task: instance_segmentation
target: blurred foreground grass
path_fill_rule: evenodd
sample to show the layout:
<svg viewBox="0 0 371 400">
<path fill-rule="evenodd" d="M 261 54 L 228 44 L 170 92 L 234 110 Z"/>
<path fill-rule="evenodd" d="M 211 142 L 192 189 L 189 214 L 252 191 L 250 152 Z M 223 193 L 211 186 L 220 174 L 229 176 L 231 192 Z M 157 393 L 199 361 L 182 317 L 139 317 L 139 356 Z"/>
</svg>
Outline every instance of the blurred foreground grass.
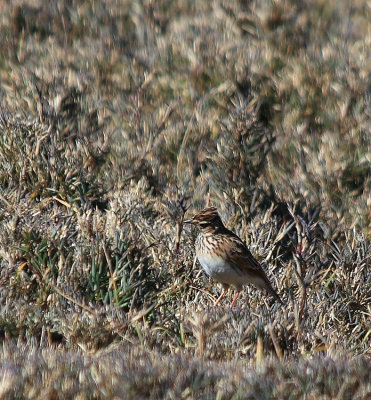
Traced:
<svg viewBox="0 0 371 400">
<path fill-rule="evenodd" d="M 3 3 L 0 24 L 0 398 L 255 398 L 362 399 L 370 395 L 370 274 L 371 236 L 369 70 L 367 53 L 370 42 L 369 9 L 365 1 L 301 1 L 201 2 L 165 1 L 63 1 L 46 3 L 34 0 Z M 243 237 L 265 268 L 287 305 L 281 308 L 248 286 L 232 311 L 228 299 L 216 310 L 211 302 L 220 292 L 193 263 L 194 231 L 182 231 L 182 218 L 208 204 L 217 206 L 227 226 Z"/>
</svg>

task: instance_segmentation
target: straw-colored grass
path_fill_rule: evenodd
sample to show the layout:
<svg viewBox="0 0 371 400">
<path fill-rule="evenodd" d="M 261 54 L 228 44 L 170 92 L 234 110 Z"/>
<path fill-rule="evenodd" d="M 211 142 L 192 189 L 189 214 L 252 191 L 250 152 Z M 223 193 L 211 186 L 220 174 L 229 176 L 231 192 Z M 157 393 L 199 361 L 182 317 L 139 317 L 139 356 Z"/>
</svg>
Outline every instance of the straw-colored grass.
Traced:
<svg viewBox="0 0 371 400">
<path fill-rule="evenodd" d="M 249 1 L 113 1 L 89 2 L 78 0 L 52 2 L 28 1 L 3 2 L 0 26 L 0 398 L 64 398 L 275 399 L 362 399 L 370 396 L 370 304 L 371 210 L 369 80 L 368 48 L 370 43 L 369 9 L 364 1 Z M 233 310 L 229 307 L 232 295 L 226 296 L 219 308 L 212 305 L 222 289 L 207 278 L 194 258 L 193 245 L 197 232 L 183 225 L 183 219 L 208 204 L 217 206 L 225 224 L 245 240 L 286 303 L 284 308 L 250 286 L 245 288 Z"/>
</svg>

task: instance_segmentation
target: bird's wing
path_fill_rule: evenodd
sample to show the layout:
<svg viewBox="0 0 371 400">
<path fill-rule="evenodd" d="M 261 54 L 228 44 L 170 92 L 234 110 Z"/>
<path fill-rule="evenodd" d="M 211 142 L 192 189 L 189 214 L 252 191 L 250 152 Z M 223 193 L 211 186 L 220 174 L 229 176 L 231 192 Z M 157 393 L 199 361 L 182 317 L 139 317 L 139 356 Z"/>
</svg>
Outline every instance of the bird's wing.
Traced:
<svg viewBox="0 0 371 400">
<path fill-rule="evenodd" d="M 232 244 L 229 248 L 228 254 L 227 256 L 230 262 L 234 264 L 240 268 L 242 272 L 251 275 L 255 275 L 261 277 L 264 281 L 268 281 L 264 271 L 259 263 L 253 256 L 245 244 L 238 238 L 231 238 Z"/>
<path fill-rule="evenodd" d="M 229 263 L 234 266 L 235 270 L 240 270 L 242 274 L 250 275 L 254 279 L 254 283 L 261 289 L 265 289 L 271 294 L 282 304 L 283 304 L 280 298 L 276 292 L 273 288 L 270 282 L 263 269 L 259 263 L 253 256 L 243 241 L 237 237 L 234 237 L 230 239 L 233 241 L 233 245 L 229 247 L 230 249 L 227 256 Z"/>
</svg>

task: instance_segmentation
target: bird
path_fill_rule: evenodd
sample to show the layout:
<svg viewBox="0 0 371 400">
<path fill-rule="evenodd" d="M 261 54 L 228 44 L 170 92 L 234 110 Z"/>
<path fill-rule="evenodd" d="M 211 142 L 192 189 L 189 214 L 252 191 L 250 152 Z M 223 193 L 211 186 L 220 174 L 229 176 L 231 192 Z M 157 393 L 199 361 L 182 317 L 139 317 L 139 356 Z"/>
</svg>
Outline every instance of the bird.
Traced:
<svg viewBox="0 0 371 400">
<path fill-rule="evenodd" d="M 242 289 L 243 285 L 251 283 L 259 289 L 267 291 L 271 295 L 280 303 L 283 304 L 282 300 L 273 288 L 262 267 L 259 262 L 255 259 L 246 245 L 237 235 L 225 227 L 215 207 L 207 207 L 195 215 L 190 219 L 184 221 L 185 224 L 190 224 L 199 228 L 199 232 L 195 242 L 195 248 L 197 259 L 208 276 L 221 283 L 224 290 L 214 304 L 217 305 L 222 300 L 230 286 L 234 287 L 237 291 L 230 306 L 234 306 Z"/>
</svg>

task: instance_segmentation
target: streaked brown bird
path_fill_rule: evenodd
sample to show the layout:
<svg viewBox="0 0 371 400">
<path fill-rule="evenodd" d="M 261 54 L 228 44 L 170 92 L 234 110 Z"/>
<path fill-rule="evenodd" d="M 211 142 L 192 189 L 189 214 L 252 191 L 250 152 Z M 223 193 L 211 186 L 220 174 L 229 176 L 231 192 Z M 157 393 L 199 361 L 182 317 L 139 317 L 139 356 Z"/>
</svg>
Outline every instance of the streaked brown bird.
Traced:
<svg viewBox="0 0 371 400">
<path fill-rule="evenodd" d="M 261 290 L 265 290 L 273 296 L 278 301 L 283 304 L 280 298 L 273 288 L 263 269 L 253 256 L 243 241 L 235 234 L 225 227 L 215 207 L 208 207 L 203 210 L 190 219 L 183 222 L 197 226 L 200 230 L 195 243 L 196 256 L 207 275 L 219 282 L 222 283 L 224 290 L 215 303 L 216 306 L 225 295 L 229 286 L 234 286 L 237 291 L 231 304 L 232 308 L 236 302 L 243 285 L 250 283 L 254 285 Z"/>
</svg>

